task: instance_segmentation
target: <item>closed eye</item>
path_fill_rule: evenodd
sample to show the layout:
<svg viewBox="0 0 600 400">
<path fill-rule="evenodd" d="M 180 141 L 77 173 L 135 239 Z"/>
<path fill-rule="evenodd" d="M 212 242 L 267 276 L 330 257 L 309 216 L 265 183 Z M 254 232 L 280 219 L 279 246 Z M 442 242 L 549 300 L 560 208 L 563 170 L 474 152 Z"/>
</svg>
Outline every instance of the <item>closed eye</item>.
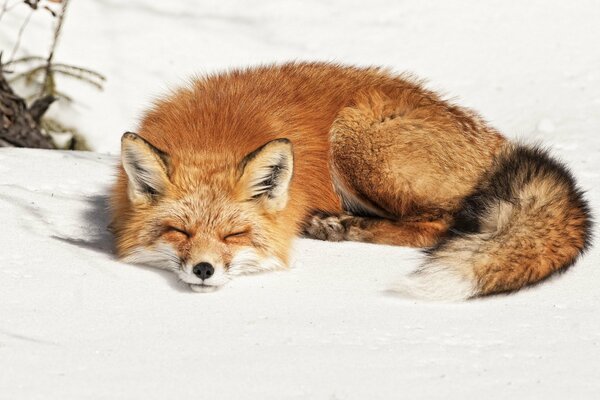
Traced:
<svg viewBox="0 0 600 400">
<path fill-rule="evenodd" d="M 239 238 L 243 237 L 249 234 L 249 230 L 244 230 L 242 231 L 238 231 L 230 233 L 224 236 L 223 240 L 228 240 L 232 239 Z"/>
<path fill-rule="evenodd" d="M 172 226 L 167 226 L 165 230 L 166 234 L 167 233 L 171 232 L 181 234 L 187 237 L 187 238 L 191 237 L 190 233 L 185 230 L 184 229 Z"/>
</svg>

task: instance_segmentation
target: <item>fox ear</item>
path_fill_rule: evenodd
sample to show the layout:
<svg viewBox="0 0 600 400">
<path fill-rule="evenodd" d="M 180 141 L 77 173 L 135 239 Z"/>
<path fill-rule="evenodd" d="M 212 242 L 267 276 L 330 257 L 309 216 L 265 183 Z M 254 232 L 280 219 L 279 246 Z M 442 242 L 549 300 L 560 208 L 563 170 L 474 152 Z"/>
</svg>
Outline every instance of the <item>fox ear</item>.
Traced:
<svg viewBox="0 0 600 400">
<path fill-rule="evenodd" d="M 288 192 L 293 172 L 293 150 L 291 142 L 286 138 L 272 140 L 246 156 L 239 165 L 240 178 L 238 183 L 245 199 L 259 200 L 267 210 L 272 212 L 281 210 L 286 206 L 288 198 Z"/>
<path fill-rule="evenodd" d="M 128 192 L 130 200 L 135 203 L 148 202 L 162 194 L 166 188 L 168 181 L 168 171 L 169 159 L 168 155 L 155 147 L 135 133 L 127 132 L 122 136 L 121 145 L 121 153 L 122 165 L 129 179 Z"/>
</svg>

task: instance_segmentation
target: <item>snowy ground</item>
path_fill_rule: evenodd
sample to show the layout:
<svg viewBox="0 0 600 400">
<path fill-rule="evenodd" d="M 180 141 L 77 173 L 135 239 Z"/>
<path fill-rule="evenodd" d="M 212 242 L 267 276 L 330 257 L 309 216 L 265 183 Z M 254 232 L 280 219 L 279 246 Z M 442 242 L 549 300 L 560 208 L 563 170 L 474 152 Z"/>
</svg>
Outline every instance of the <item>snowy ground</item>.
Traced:
<svg viewBox="0 0 600 400">
<path fill-rule="evenodd" d="M 385 291 L 396 278 L 416 266 L 420 257 L 415 250 L 348 243 L 336 244 L 297 240 L 292 271 L 237 279 L 221 291 L 210 294 L 191 293 L 167 273 L 115 262 L 107 225 L 105 195 L 113 177 L 114 156 L 97 153 L 74 153 L 3 149 L 0 158 L 0 399 L 119 399 L 142 398 L 270 399 L 503 398 L 595 398 L 600 391 L 599 251 L 594 247 L 568 274 L 521 293 L 456 304 L 424 304 L 395 297 Z M 572 166 L 596 211 L 600 205 L 600 7 L 596 1 L 579 1 L 576 6 L 564 1 L 458 1 L 446 2 L 386 1 L 322 1 L 300 2 L 228 1 L 216 2 L 129 0 L 72 1 L 57 59 L 94 68 L 108 76 L 105 92 L 96 92 L 72 81 L 58 83 L 79 101 L 73 106 L 60 105 L 51 112 L 80 127 L 98 152 L 116 154 L 121 133 L 134 128 L 141 109 L 170 84 L 184 82 L 188 75 L 236 66 L 292 59 L 319 59 L 391 66 L 430 78 L 430 86 L 458 96 L 461 102 L 476 108 L 508 135 L 551 144 L 555 153 Z M 44 52 L 47 19 L 33 19 L 23 41 L 23 54 Z M 0 49 L 8 49 L 21 13 L 6 14 L 0 23 Z"/>
</svg>

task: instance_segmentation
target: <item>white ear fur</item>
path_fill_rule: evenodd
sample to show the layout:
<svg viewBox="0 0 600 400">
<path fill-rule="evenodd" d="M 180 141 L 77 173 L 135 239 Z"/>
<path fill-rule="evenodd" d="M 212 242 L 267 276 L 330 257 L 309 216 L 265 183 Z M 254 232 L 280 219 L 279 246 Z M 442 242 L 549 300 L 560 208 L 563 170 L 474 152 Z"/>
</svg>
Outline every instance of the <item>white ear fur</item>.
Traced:
<svg viewBox="0 0 600 400">
<path fill-rule="evenodd" d="M 137 203 L 150 201 L 163 193 L 166 187 L 168 180 L 168 165 L 169 157 L 164 153 L 134 133 L 127 132 L 122 136 L 121 147 L 121 158 L 123 167 L 129 179 L 128 192 L 131 201 Z"/>
<path fill-rule="evenodd" d="M 251 198 L 261 202 L 268 211 L 279 211 L 287 205 L 289 187 L 293 173 L 293 150 L 291 142 L 287 139 L 282 138 L 271 141 L 252 152 L 245 157 L 240 164 L 239 168 L 241 175 L 239 182 L 244 195 L 247 199 Z"/>
</svg>

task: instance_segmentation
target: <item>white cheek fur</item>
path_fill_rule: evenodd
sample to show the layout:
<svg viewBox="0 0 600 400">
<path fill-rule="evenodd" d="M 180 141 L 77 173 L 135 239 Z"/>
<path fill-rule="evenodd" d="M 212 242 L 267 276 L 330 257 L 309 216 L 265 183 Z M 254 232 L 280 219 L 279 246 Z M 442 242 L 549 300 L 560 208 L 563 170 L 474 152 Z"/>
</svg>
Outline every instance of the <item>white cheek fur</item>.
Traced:
<svg viewBox="0 0 600 400">
<path fill-rule="evenodd" d="M 278 270 L 284 268 L 284 263 L 276 257 L 261 257 L 253 248 L 243 248 L 237 252 L 233 258 L 227 273 L 231 275 L 239 275 L 257 272 Z"/>
<path fill-rule="evenodd" d="M 153 247 L 137 247 L 132 252 L 125 256 L 122 260 L 128 263 L 145 265 L 172 271 L 177 271 L 180 267 L 180 259 L 175 249 L 169 244 L 163 242 L 159 242 Z"/>
</svg>

